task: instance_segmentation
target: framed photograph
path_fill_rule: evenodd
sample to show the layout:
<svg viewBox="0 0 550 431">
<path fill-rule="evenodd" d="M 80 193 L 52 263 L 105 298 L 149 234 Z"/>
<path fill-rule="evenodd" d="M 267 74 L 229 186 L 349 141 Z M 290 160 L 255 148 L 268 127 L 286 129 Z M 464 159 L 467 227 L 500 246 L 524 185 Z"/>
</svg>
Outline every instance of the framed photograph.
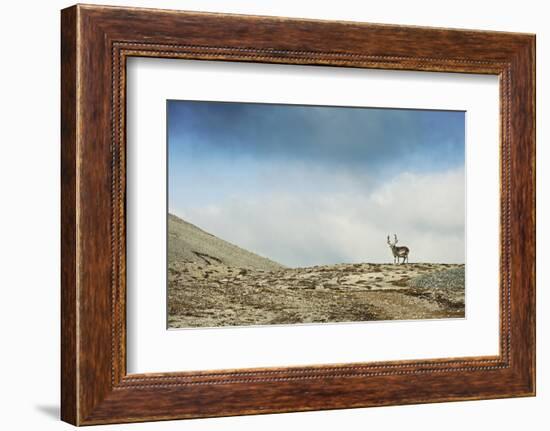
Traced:
<svg viewBox="0 0 550 431">
<path fill-rule="evenodd" d="M 62 113 L 62 350 L 61 419 L 83 425 L 528 396 L 535 395 L 535 35 L 525 34 L 82 5 L 62 10 Z"/>
</svg>

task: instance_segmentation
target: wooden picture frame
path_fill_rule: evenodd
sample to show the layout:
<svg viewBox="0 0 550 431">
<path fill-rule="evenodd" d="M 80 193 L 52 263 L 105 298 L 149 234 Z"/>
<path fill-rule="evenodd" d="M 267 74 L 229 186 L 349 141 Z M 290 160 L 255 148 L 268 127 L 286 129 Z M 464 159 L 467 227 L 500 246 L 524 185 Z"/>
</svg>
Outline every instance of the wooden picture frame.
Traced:
<svg viewBox="0 0 550 431">
<path fill-rule="evenodd" d="M 406 404 L 526 396 L 535 395 L 535 36 L 527 34 L 384 25 L 112 7 L 78 5 L 62 10 L 61 43 L 62 54 L 61 99 L 62 143 L 61 218 L 62 234 L 61 419 L 75 425 L 82 425 Z M 361 68 L 491 74 L 500 76 L 501 219 L 500 231 L 500 355 L 494 356 L 237 370 L 143 374 L 126 374 L 125 196 L 125 64 L 130 56 L 334 66 Z"/>
</svg>

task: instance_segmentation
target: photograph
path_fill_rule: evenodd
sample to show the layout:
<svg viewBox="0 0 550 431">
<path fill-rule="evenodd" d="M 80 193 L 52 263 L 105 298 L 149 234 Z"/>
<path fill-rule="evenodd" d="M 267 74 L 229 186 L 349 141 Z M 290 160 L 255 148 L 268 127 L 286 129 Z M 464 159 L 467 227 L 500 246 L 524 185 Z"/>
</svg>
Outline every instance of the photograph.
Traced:
<svg viewBox="0 0 550 431">
<path fill-rule="evenodd" d="M 63 427 L 119 424 L 119 428 L 276 430 L 288 428 L 324 430 L 378 428 L 433 431 L 443 424 L 465 431 L 489 421 L 501 431 L 521 429 L 526 423 L 547 423 L 548 401 L 539 387 L 550 384 L 549 373 L 540 373 L 548 324 L 536 287 L 544 284 L 544 224 L 547 194 L 537 193 L 550 171 L 536 168 L 550 163 L 536 143 L 550 106 L 535 90 L 548 84 L 544 58 L 550 35 L 542 4 L 531 1 L 509 7 L 466 0 L 450 12 L 437 2 L 349 3 L 248 2 L 255 6 L 205 1 L 181 6 L 161 2 L 121 0 L 103 5 L 36 2 L 33 12 L 13 1 L 5 8 L 9 65 L 4 99 L 12 116 L 2 129 L 5 136 L 6 227 L 8 250 L 6 311 L 2 315 L 8 340 L 21 354 L 5 354 L 10 404 L 5 429 L 59 429 Z"/>
<path fill-rule="evenodd" d="M 169 329 L 433 319 L 465 318 L 465 184 L 465 111 L 204 101 L 167 100 L 167 257 L 167 325 Z"/>
</svg>

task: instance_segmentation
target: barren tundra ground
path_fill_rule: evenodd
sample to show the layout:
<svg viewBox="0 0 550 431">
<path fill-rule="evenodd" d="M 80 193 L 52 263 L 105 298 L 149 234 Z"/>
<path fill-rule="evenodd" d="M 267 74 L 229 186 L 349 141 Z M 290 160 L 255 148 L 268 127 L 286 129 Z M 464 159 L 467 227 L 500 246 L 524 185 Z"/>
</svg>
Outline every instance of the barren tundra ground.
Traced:
<svg viewBox="0 0 550 431">
<path fill-rule="evenodd" d="M 228 243 L 170 214 L 169 221 L 168 328 L 236 326 L 284 324 L 451 318 L 464 318 L 464 264 L 413 263 L 400 265 L 363 263 L 326 265 L 303 268 L 287 268 Z"/>
</svg>

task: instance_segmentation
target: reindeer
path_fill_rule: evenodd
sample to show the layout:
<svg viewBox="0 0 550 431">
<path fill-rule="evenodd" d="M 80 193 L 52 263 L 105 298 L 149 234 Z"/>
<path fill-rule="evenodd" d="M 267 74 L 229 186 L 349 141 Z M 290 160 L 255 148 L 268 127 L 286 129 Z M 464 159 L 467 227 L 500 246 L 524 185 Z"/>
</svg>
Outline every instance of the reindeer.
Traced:
<svg viewBox="0 0 550 431">
<path fill-rule="evenodd" d="M 388 234 L 387 238 L 387 242 L 393 254 L 394 258 L 394 264 L 395 264 L 397 260 L 397 264 L 400 264 L 399 259 L 403 257 L 403 263 L 408 262 L 409 247 L 403 246 L 397 247 L 396 245 L 398 241 L 396 234 L 394 234 L 394 243 L 392 244 L 390 240 L 390 236 Z"/>
</svg>

